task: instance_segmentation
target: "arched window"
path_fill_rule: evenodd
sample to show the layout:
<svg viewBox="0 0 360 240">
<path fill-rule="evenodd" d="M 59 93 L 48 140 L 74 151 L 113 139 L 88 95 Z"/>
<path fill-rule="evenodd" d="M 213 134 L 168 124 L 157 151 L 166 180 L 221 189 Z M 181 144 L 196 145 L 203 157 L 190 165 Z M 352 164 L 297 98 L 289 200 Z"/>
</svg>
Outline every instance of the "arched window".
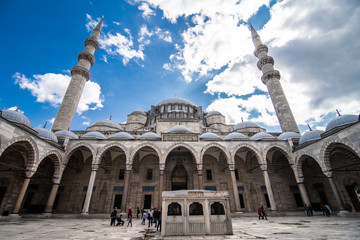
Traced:
<svg viewBox="0 0 360 240">
<path fill-rule="evenodd" d="M 171 216 L 182 215 L 181 210 L 181 205 L 179 203 L 173 202 L 172 203 L 168 205 L 168 216 Z"/>
<path fill-rule="evenodd" d="M 189 209 L 189 215 L 203 215 L 203 208 L 202 204 L 201 204 L 198 202 L 192 202 L 194 203 L 190 204 Z"/>
<path fill-rule="evenodd" d="M 213 202 L 215 203 L 211 204 L 211 215 L 225 215 L 224 206 L 219 202 Z"/>
</svg>

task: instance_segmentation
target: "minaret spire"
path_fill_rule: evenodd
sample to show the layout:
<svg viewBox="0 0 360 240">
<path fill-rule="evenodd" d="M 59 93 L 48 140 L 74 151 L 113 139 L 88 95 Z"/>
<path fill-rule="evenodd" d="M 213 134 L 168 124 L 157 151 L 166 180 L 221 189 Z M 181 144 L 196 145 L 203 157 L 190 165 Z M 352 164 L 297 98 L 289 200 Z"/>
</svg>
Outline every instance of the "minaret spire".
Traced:
<svg viewBox="0 0 360 240">
<path fill-rule="evenodd" d="M 258 68 L 263 72 L 262 81 L 267 87 L 270 96 L 276 112 L 280 125 L 283 132 L 295 132 L 299 133 L 299 130 L 287 100 L 280 83 L 280 73 L 273 68 L 274 63 L 274 59 L 270 56 L 268 56 L 268 47 L 262 43 L 260 37 L 250 22 L 252 38 L 255 48 L 254 54 L 259 60 L 257 63 Z"/>
<path fill-rule="evenodd" d="M 52 128 L 52 131 L 65 130 L 69 130 L 74 116 L 86 82 L 90 79 L 91 75 L 89 69 L 95 62 L 94 54 L 99 48 L 98 40 L 100 36 L 103 23 L 103 16 L 92 32 L 91 36 L 85 40 L 85 50 L 78 54 L 78 65 L 73 67 L 71 70 L 72 77 L 66 92 L 63 99 Z"/>
</svg>

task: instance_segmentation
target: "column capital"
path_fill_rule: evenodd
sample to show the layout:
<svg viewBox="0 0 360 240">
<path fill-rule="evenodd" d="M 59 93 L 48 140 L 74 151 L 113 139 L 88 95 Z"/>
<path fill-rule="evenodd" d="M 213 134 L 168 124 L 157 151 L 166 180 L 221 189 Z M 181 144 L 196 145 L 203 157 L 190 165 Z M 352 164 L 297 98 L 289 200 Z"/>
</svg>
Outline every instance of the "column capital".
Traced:
<svg viewBox="0 0 360 240">
<path fill-rule="evenodd" d="M 235 171 L 235 164 L 228 164 L 229 170 L 231 171 Z"/>
<path fill-rule="evenodd" d="M 197 170 L 203 170 L 203 164 L 197 164 Z"/>
<path fill-rule="evenodd" d="M 126 164 L 126 171 L 131 171 L 132 167 L 132 164 Z"/>
<path fill-rule="evenodd" d="M 265 164 L 261 164 L 260 167 L 262 171 L 267 171 L 267 165 Z"/>
<path fill-rule="evenodd" d="M 332 178 L 333 176 L 332 177 L 333 172 L 331 171 L 325 171 L 324 173 L 327 178 Z"/>
<path fill-rule="evenodd" d="M 160 171 L 164 171 L 165 169 L 165 164 L 164 163 L 160 163 L 159 166 Z"/>
<path fill-rule="evenodd" d="M 99 167 L 99 164 L 92 164 L 92 171 L 97 171 Z"/>
</svg>

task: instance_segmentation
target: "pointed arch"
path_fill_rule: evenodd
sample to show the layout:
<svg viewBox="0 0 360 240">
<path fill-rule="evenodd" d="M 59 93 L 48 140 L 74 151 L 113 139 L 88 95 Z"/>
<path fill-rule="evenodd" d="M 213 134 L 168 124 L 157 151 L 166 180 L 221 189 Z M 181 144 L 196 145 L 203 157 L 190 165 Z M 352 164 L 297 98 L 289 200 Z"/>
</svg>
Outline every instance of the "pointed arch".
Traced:
<svg viewBox="0 0 360 240">
<path fill-rule="evenodd" d="M 245 143 L 241 143 L 237 145 L 233 148 L 232 154 L 233 158 L 232 160 L 235 164 L 235 158 L 237 151 L 241 149 L 242 148 L 247 148 L 253 151 L 257 159 L 259 164 L 265 164 L 262 161 L 261 155 L 262 156 L 257 149 L 253 146 L 249 144 Z"/>
<path fill-rule="evenodd" d="M 306 152 L 301 152 L 296 158 L 296 162 L 295 167 L 296 165 L 297 174 L 298 178 L 303 180 L 303 174 L 302 167 L 304 159 L 308 158 L 309 157 L 315 160 L 322 170 L 323 172 L 324 170 L 322 168 L 320 162 L 319 164 L 319 159 L 314 155 L 310 153 Z"/>
<path fill-rule="evenodd" d="M 96 164 L 100 164 L 100 160 L 103 154 L 113 147 L 115 147 L 120 148 L 125 154 L 126 160 L 128 163 L 129 152 L 128 154 L 128 150 L 123 144 L 116 142 L 112 142 L 114 143 L 110 143 L 101 148 L 101 149 L 96 156 L 95 162 Z"/>
<path fill-rule="evenodd" d="M 92 163 L 93 162 L 96 156 L 96 152 L 94 148 L 89 143 L 85 142 L 80 142 L 76 144 L 75 145 L 68 149 L 65 160 L 63 164 L 67 164 L 72 154 L 81 147 L 85 147 L 89 149 L 93 157 Z M 84 160 L 85 162 L 85 159 Z"/>
<path fill-rule="evenodd" d="M 40 159 L 41 159 L 37 165 L 36 168 L 36 172 L 38 168 L 43 160 L 47 157 L 48 157 L 53 161 L 54 165 L 54 172 L 53 179 L 56 180 L 56 179 L 60 179 L 62 162 L 62 155 L 57 151 L 56 150 L 52 150 L 45 153 Z"/>
<path fill-rule="evenodd" d="M 283 147 L 279 145 L 273 144 L 274 145 L 270 145 L 265 148 L 264 151 L 263 159 L 266 159 L 266 157 L 269 151 L 274 148 L 280 151 L 287 159 L 290 165 L 296 164 L 294 162 L 294 160 L 292 156 L 291 158 L 291 153 L 286 149 Z"/>
<path fill-rule="evenodd" d="M 222 150 L 225 155 L 227 159 L 227 164 L 231 164 L 233 163 L 231 157 L 230 152 L 222 145 L 218 143 L 210 143 L 206 145 L 201 149 L 200 156 L 201 163 L 203 161 L 203 157 L 206 151 L 211 148 L 214 147 L 219 149 Z"/>
<path fill-rule="evenodd" d="M 32 137 L 28 136 L 21 136 L 11 139 L 0 151 L 0 157 L 4 152 L 5 150 L 14 144 L 22 142 L 25 142 L 25 144 L 29 152 L 28 159 L 28 161 L 24 163 L 28 172 L 32 175 L 35 171 L 36 166 L 36 162 L 38 162 L 39 152 L 37 145 L 35 141 Z M 27 176 L 30 177 L 32 176 Z"/>
<path fill-rule="evenodd" d="M 195 159 L 196 164 L 201 164 L 202 162 L 202 161 L 199 157 L 196 151 L 193 147 L 186 143 L 177 143 L 173 144 L 169 147 L 167 149 L 164 155 L 163 162 L 162 162 L 164 165 L 167 157 L 170 153 L 172 151 L 176 148 L 179 147 L 183 147 L 190 151 L 194 157 Z"/>
<path fill-rule="evenodd" d="M 145 142 L 135 147 L 132 151 L 128 160 L 127 158 L 127 164 L 132 164 L 133 162 L 133 160 L 136 154 L 141 148 L 145 147 L 149 147 L 153 149 L 157 154 L 159 158 L 159 162 L 160 160 L 161 162 L 162 156 L 161 152 L 159 148 L 153 144 L 149 142 Z"/>
</svg>

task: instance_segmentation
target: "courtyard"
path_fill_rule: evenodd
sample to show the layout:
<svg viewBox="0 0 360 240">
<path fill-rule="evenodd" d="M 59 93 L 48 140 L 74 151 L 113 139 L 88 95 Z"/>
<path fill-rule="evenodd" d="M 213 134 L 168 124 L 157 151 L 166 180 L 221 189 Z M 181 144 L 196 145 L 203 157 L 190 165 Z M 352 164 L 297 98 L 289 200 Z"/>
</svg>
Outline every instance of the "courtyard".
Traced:
<svg viewBox="0 0 360 240">
<path fill-rule="evenodd" d="M 18 221 L 1 221 L 0 226 L 1 240 L 10 239 L 78 239 L 131 239 L 135 240 L 140 239 L 240 239 L 359 239 L 360 235 L 360 218 L 356 218 L 332 216 L 328 218 L 321 216 L 307 217 L 303 216 L 291 217 L 273 217 L 269 216 L 269 220 L 258 220 L 257 217 L 241 217 L 232 219 L 234 235 L 200 236 L 174 236 L 162 238 L 159 232 L 156 232 L 154 226 L 148 228 L 147 221 L 145 225 L 141 225 L 141 220 L 134 218 L 132 227 L 127 227 L 127 222 L 122 226 L 109 227 L 110 219 L 92 219 L 86 218 L 76 219 L 72 218 L 60 219 L 22 219 Z"/>
</svg>

